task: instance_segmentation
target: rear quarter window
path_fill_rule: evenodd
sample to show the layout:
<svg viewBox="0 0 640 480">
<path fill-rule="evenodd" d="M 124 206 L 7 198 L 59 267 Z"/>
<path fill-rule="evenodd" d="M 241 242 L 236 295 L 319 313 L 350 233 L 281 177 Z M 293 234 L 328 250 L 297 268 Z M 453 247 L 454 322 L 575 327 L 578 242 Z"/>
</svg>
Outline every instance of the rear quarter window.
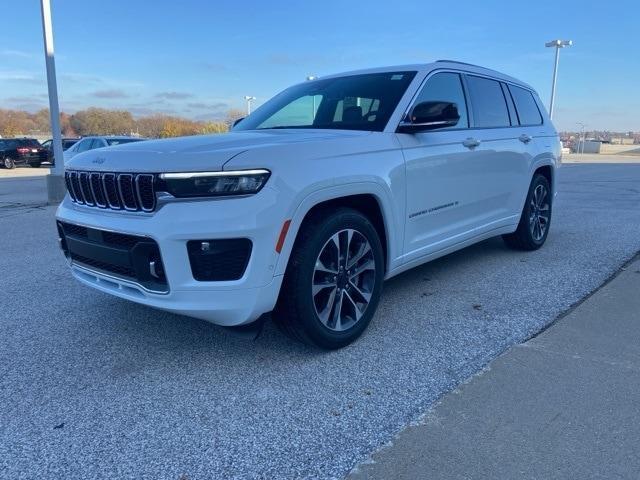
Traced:
<svg viewBox="0 0 640 480">
<path fill-rule="evenodd" d="M 520 125 L 541 125 L 543 122 L 542 117 L 532 93 L 525 89 L 511 85 L 510 84 L 508 87 L 510 91 L 516 107 Z"/>
</svg>

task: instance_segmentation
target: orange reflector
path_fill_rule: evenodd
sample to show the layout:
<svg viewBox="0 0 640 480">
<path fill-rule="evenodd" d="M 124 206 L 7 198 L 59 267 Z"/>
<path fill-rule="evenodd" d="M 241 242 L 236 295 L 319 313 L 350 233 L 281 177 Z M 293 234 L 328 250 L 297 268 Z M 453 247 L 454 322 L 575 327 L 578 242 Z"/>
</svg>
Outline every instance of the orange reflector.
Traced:
<svg viewBox="0 0 640 480">
<path fill-rule="evenodd" d="M 277 243 L 275 249 L 277 253 L 281 253 L 282 248 L 289 228 L 291 223 L 291 219 L 284 221 Z"/>
</svg>

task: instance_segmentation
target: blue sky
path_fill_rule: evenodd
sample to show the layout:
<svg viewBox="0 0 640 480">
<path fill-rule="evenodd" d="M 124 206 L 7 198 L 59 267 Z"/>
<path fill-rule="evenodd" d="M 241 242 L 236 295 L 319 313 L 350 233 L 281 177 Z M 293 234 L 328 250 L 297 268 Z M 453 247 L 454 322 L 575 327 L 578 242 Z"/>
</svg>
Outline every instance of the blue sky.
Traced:
<svg viewBox="0 0 640 480">
<path fill-rule="evenodd" d="M 229 107 L 243 108 L 243 95 L 255 95 L 259 104 L 291 84 L 307 77 L 375 66 L 425 62 L 445 58 L 476 63 L 508 73 L 533 85 L 548 105 L 554 52 L 543 44 L 555 38 L 572 39 L 575 45 L 561 52 L 555 122 L 559 129 L 578 129 L 575 122 L 585 122 L 590 128 L 640 131 L 640 24 L 636 1 L 597 3 L 581 1 L 463 1 L 433 2 L 424 0 L 288 2 L 276 0 L 239 2 L 140 0 L 52 0 L 56 57 L 61 108 L 69 113 L 90 106 L 130 109 L 134 114 L 169 113 L 200 119 L 220 118 Z M 32 111 L 47 106 L 39 0 L 0 0 L 0 11 L 8 13 L 0 29 L 0 108 L 24 108 Z"/>
</svg>

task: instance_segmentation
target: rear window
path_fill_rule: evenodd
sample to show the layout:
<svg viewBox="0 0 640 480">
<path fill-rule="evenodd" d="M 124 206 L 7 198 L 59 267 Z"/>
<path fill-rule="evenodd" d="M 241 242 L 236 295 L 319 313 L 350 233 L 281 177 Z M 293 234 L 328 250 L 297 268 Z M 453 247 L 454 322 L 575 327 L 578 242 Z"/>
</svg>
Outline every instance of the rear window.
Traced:
<svg viewBox="0 0 640 480">
<path fill-rule="evenodd" d="M 500 83 L 497 81 L 481 77 L 473 76 L 467 76 L 467 80 L 473 113 L 474 127 L 487 128 L 506 127 L 510 126 L 510 118 L 505 98 Z"/>
<path fill-rule="evenodd" d="M 542 125 L 542 118 L 536 102 L 531 92 L 522 88 L 511 85 L 508 86 L 514 101 L 518 116 L 520 125 Z"/>
<path fill-rule="evenodd" d="M 22 139 L 18 141 L 19 146 L 34 148 L 40 147 L 41 146 L 39 142 L 37 140 L 33 139 Z"/>
</svg>

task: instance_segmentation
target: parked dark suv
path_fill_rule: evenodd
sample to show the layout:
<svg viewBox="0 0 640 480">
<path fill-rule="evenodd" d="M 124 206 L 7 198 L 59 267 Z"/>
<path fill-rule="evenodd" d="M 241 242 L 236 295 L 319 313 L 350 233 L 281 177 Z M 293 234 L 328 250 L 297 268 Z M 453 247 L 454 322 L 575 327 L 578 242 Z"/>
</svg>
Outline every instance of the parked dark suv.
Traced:
<svg viewBox="0 0 640 480">
<path fill-rule="evenodd" d="M 0 139 L 0 163 L 4 168 L 11 169 L 18 165 L 38 165 L 46 159 L 47 155 L 46 151 L 36 139 L 23 138 L 17 139 Z"/>
<path fill-rule="evenodd" d="M 49 139 L 42 143 L 42 147 L 46 150 L 46 157 L 41 161 L 50 163 L 55 166 L 55 162 L 54 155 L 52 145 L 53 139 Z M 62 138 L 62 147 L 63 151 L 66 150 L 76 144 L 81 138 Z M 33 164 L 32 162 L 31 167 L 39 167 L 41 164 Z"/>
</svg>

